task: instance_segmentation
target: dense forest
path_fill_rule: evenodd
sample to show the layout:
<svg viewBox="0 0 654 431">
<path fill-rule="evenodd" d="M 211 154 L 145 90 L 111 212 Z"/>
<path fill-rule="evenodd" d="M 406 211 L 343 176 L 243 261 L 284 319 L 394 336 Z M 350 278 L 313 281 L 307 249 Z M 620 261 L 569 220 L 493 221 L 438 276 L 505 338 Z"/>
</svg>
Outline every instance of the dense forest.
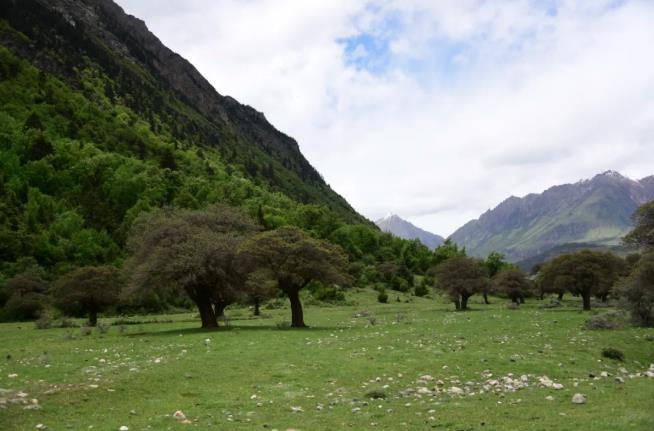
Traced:
<svg viewBox="0 0 654 431">
<path fill-rule="evenodd" d="M 240 207 L 266 229 L 289 225 L 299 226 L 314 236 L 341 246 L 351 259 L 349 271 L 365 282 L 387 283 L 389 287 L 406 291 L 413 287 L 414 274 L 425 274 L 434 255 L 417 241 L 406 241 L 382 233 L 371 224 L 333 209 L 324 204 L 302 203 L 282 192 L 267 180 L 276 171 L 256 170 L 225 160 L 220 149 L 176 139 L 173 125 L 154 114 L 147 118 L 128 107 L 123 98 L 114 93 L 115 82 L 91 64 L 77 72 L 81 88 L 75 88 L 19 58 L 6 48 L 0 46 L 0 194 L 0 282 L 25 271 L 37 272 L 50 281 L 78 267 L 108 264 L 121 266 L 126 255 L 125 244 L 133 222 L 140 214 L 161 207 L 199 209 L 218 203 Z"/>
</svg>

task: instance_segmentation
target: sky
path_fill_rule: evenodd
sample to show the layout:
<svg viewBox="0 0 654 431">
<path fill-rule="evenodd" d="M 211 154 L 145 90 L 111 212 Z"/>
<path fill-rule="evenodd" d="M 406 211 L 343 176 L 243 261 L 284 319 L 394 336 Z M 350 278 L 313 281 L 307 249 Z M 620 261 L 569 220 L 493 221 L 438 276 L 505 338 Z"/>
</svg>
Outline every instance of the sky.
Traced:
<svg viewBox="0 0 654 431">
<path fill-rule="evenodd" d="M 356 210 L 373 220 L 392 212 L 429 231 L 445 236 L 510 196 L 541 192 L 553 185 L 578 181 L 610 169 L 635 179 L 654 174 L 654 0 L 496 0 L 116 0 L 127 12 L 143 19 L 162 42 L 191 62 L 222 95 L 228 95 L 263 112 L 275 127 L 298 140 L 301 151 L 337 193 L 345 197 Z"/>
</svg>

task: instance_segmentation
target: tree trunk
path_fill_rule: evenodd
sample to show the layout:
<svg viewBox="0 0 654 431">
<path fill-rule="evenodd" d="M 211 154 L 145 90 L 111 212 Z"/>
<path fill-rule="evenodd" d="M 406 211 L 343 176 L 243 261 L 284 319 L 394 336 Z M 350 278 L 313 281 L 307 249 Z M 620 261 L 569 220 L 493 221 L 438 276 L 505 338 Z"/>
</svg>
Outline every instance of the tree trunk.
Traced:
<svg viewBox="0 0 654 431">
<path fill-rule="evenodd" d="M 488 294 L 487 292 L 483 292 L 483 297 L 485 305 L 486 304 L 490 304 L 489 300 L 488 299 Z"/>
<path fill-rule="evenodd" d="M 461 311 L 466 310 L 468 309 L 467 305 L 469 296 L 462 295 L 461 298 Z"/>
<path fill-rule="evenodd" d="M 299 290 L 292 290 L 287 293 L 291 305 L 292 319 L 291 327 L 298 328 L 302 328 L 306 327 L 303 318 L 303 314 L 302 305 L 299 296 Z"/>
<path fill-rule="evenodd" d="M 521 304 L 520 303 L 520 301 L 519 297 L 514 295 L 515 296 L 511 296 L 512 303 L 516 304 L 517 305 Z"/>
<path fill-rule="evenodd" d="M 461 298 L 457 297 L 453 299 L 454 305 L 455 303 L 455 308 L 456 310 L 460 310 L 461 308 L 461 304 L 460 299 Z"/>
<path fill-rule="evenodd" d="M 89 313 L 89 318 L 88 325 L 92 327 L 95 327 L 97 324 L 97 311 L 95 310 L 91 310 Z"/>
<path fill-rule="evenodd" d="M 218 327 L 215 313 L 211 303 L 208 299 L 204 300 L 196 300 L 196 304 L 198 308 L 200 315 L 202 323 L 202 328 L 214 328 Z"/>
<path fill-rule="evenodd" d="M 582 294 L 583 304 L 583 310 L 587 311 L 590 310 L 591 310 L 591 295 L 589 294 L 584 294 L 586 293 Z"/>
<path fill-rule="evenodd" d="M 520 304 L 524 304 L 525 302 L 525 300 L 523 296 L 521 294 L 518 298 Z"/>
<path fill-rule="evenodd" d="M 560 292 L 559 294 L 558 292 L 558 300 L 561 301 L 563 300 L 564 292 Z"/>
<path fill-rule="evenodd" d="M 260 316 L 260 302 L 258 299 L 254 299 L 254 313 L 253 311 L 254 316 Z"/>
<path fill-rule="evenodd" d="M 216 302 L 214 306 L 215 308 L 215 315 L 217 318 L 222 317 L 224 317 L 224 311 L 226 307 L 228 304 L 224 302 Z"/>
</svg>

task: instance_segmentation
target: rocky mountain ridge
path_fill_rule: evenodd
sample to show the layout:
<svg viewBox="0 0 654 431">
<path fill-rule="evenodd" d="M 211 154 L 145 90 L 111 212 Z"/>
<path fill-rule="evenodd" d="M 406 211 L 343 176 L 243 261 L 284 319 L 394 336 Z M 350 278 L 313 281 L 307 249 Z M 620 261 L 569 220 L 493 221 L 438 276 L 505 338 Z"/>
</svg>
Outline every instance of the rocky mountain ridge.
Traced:
<svg viewBox="0 0 654 431">
<path fill-rule="evenodd" d="M 487 211 L 476 220 L 468 222 L 451 235 L 452 240 L 465 247 L 470 254 L 484 256 L 494 250 L 505 254 L 514 261 L 523 260 L 558 246 L 569 243 L 613 246 L 619 244 L 622 237 L 631 227 L 631 216 L 638 206 L 654 198 L 654 175 L 638 180 L 632 180 L 614 171 L 608 171 L 575 183 L 554 186 L 539 194 L 532 193 L 521 198 L 511 196 L 494 208 Z"/>
<path fill-rule="evenodd" d="M 411 223 L 394 214 L 389 214 L 389 215 L 374 222 L 382 231 L 390 233 L 398 237 L 409 240 L 416 239 L 418 240 L 431 249 L 433 249 L 444 242 L 444 238 L 440 236 L 417 227 Z"/>
</svg>

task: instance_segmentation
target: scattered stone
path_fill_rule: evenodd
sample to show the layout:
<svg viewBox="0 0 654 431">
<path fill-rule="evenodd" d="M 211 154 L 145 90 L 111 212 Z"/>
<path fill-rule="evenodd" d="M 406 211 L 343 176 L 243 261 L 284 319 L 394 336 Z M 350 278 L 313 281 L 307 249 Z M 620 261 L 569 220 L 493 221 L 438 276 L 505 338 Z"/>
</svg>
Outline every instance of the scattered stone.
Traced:
<svg viewBox="0 0 654 431">
<path fill-rule="evenodd" d="M 18 376 L 18 374 L 14 373 L 10 374 L 8 374 L 8 378 L 17 378 Z"/>
<path fill-rule="evenodd" d="M 556 390 L 560 390 L 563 389 L 563 385 L 559 383 L 553 383 L 552 386 L 552 388 Z"/>
<path fill-rule="evenodd" d="M 120 431 L 129 431 L 129 428 L 126 426 L 124 425 L 120 427 L 119 430 Z"/>
<path fill-rule="evenodd" d="M 186 420 L 186 415 L 180 410 L 178 410 L 174 412 L 173 417 L 178 420 L 183 421 L 181 420 Z"/>
<path fill-rule="evenodd" d="M 42 425 L 41 423 L 36 425 L 36 429 L 41 431 L 43 430 L 47 430 L 47 426 L 43 424 Z"/>
<path fill-rule="evenodd" d="M 292 413 L 299 413 L 303 412 L 303 408 L 300 406 L 291 406 L 290 408 Z"/>
<path fill-rule="evenodd" d="M 464 390 L 458 387 L 454 386 L 448 389 L 448 393 L 452 396 L 460 396 L 464 394 Z"/>
<path fill-rule="evenodd" d="M 553 401 L 554 399 L 554 397 L 550 395 L 548 396 L 546 396 L 545 399 L 549 401 Z"/>
<path fill-rule="evenodd" d="M 585 404 L 587 401 L 586 396 L 582 394 L 578 393 L 577 393 L 573 395 L 572 399 L 572 403 L 575 404 Z"/>
<path fill-rule="evenodd" d="M 624 378 L 618 376 L 618 377 L 615 378 L 615 382 L 619 384 L 623 384 L 625 383 Z"/>
</svg>

